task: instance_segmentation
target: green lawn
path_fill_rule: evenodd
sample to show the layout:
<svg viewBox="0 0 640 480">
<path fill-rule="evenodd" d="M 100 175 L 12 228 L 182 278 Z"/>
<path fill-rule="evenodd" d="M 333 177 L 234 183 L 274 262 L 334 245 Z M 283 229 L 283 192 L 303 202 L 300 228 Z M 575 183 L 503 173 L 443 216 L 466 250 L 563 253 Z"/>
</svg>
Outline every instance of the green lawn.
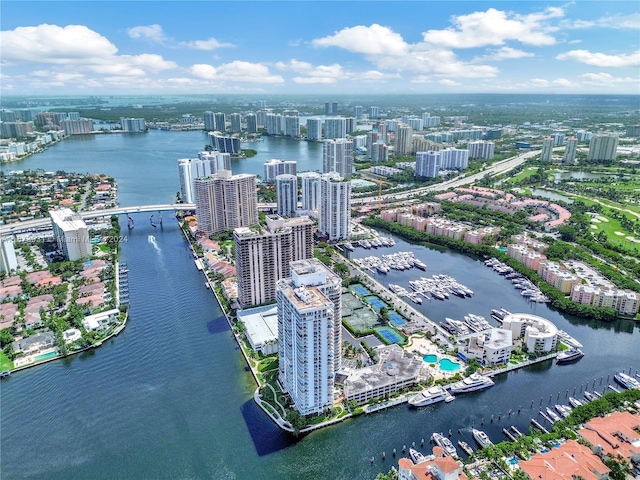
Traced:
<svg viewBox="0 0 640 480">
<path fill-rule="evenodd" d="M 0 371 L 11 370 L 14 368 L 14 363 L 6 356 L 4 352 L 0 350 Z"/>
<path fill-rule="evenodd" d="M 520 181 L 529 177 L 537 173 L 537 168 L 535 167 L 530 167 L 508 179 L 505 183 L 516 182 Z"/>
</svg>

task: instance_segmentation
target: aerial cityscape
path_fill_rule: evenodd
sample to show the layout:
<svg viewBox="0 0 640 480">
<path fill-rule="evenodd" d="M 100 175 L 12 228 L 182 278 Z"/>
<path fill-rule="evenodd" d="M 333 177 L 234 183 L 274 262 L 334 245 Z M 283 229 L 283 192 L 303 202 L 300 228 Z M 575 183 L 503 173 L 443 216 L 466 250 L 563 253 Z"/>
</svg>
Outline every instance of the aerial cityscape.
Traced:
<svg viewBox="0 0 640 480">
<path fill-rule="evenodd" d="M 0 145 L 0 469 L 3 478 L 123 478 L 516 479 L 640 479 L 640 208 L 637 169 L 640 162 L 640 11 L 629 2 L 583 4 L 399 2 L 364 12 L 359 2 L 343 2 L 357 20 L 310 21 L 328 9 L 322 2 L 152 3 L 108 4 L 12 2 L 3 10 Z M 205 19 L 204 10 L 218 16 L 242 13 L 241 28 L 222 22 L 214 37 L 190 37 Z M 259 24 L 271 41 L 260 43 L 255 30 Z M 126 21 L 106 17 L 127 11 Z M 399 7 L 415 11 L 410 21 Z"/>
</svg>

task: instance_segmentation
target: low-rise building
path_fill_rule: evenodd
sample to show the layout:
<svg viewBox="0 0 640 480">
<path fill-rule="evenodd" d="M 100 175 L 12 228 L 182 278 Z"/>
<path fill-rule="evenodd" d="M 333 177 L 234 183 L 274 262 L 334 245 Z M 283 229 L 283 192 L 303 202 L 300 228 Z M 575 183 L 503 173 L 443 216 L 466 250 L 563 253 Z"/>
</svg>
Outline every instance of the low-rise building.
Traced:
<svg viewBox="0 0 640 480">
<path fill-rule="evenodd" d="M 82 320 L 82 325 L 87 331 L 100 330 L 105 328 L 118 317 L 119 313 L 119 309 L 114 309 L 87 316 Z"/>
<path fill-rule="evenodd" d="M 253 350 L 264 355 L 270 355 L 278 352 L 278 328 L 277 305 L 269 305 L 250 309 L 236 311 L 238 319 L 244 323 L 246 336 Z"/>
<path fill-rule="evenodd" d="M 502 327 L 503 328 L 511 331 L 513 340 L 523 338 L 523 343 L 529 353 L 548 353 L 556 347 L 558 329 L 552 322 L 540 316 L 524 313 L 513 313 L 504 317 Z"/>
<path fill-rule="evenodd" d="M 572 480 L 579 478 L 586 480 L 601 480 L 606 479 L 610 470 L 597 455 L 593 454 L 589 447 L 582 445 L 574 440 L 568 440 L 566 443 L 545 453 L 538 453 L 528 460 L 519 462 L 519 466 L 531 479 L 548 480 Z"/>
</svg>

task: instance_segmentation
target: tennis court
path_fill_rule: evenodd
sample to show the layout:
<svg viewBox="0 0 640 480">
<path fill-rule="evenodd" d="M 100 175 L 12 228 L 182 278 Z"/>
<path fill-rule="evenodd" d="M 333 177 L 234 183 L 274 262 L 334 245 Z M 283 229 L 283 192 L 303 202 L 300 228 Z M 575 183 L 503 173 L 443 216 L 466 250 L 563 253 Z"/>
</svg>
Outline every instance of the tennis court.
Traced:
<svg viewBox="0 0 640 480">
<path fill-rule="evenodd" d="M 382 327 L 379 327 L 374 330 L 388 343 L 391 344 L 400 344 L 404 342 L 403 337 L 397 332 L 391 328 L 386 326 Z"/>
<path fill-rule="evenodd" d="M 376 312 L 379 313 L 382 308 L 388 308 L 388 305 L 378 298 L 379 297 L 374 296 L 370 296 L 363 299 L 365 303 L 371 305 Z"/>
<path fill-rule="evenodd" d="M 371 295 L 371 293 L 367 288 L 360 284 L 354 284 L 349 287 L 350 290 L 358 296 L 360 297 L 364 297 L 368 295 Z"/>
<path fill-rule="evenodd" d="M 397 327 L 401 326 L 407 323 L 407 321 L 400 315 L 396 312 L 393 311 L 388 313 L 389 322 L 394 326 Z"/>
</svg>

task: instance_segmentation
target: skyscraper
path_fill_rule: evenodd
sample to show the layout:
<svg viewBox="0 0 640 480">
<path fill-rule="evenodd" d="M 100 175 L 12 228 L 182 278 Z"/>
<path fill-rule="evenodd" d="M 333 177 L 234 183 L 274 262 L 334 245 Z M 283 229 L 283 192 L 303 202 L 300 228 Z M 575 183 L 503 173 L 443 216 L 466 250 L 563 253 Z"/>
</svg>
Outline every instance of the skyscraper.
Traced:
<svg viewBox="0 0 640 480">
<path fill-rule="evenodd" d="M 425 152 L 416 152 L 416 168 L 415 173 L 416 177 L 434 178 L 438 175 L 440 167 L 440 156 L 438 151 L 429 151 Z"/>
<path fill-rule="evenodd" d="M 255 175 L 247 174 L 232 175 L 230 170 L 223 170 L 209 177 L 194 180 L 194 195 L 198 225 L 198 230 L 209 235 L 236 228 L 250 226 L 258 223 L 257 197 Z"/>
<path fill-rule="evenodd" d="M 58 249 L 62 251 L 65 259 L 74 261 L 90 257 L 92 251 L 87 226 L 79 214 L 68 208 L 63 208 L 49 211 L 52 223 L 53 233 Z"/>
<path fill-rule="evenodd" d="M 297 178 L 295 175 L 285 174 L 276 176 L 275 183 L 277 202 L 277 214 L 283 217 L 290 217 L 295 216 L 298 202 L 298 193 Z"/>
<path fill-rule="evenodd" d="M 339 138 L 338 139 L 326 140 L 323 143 L 323 173 L 336 172 L 343 178 L 351 178 L 352 174 L 353 158 L 353 142 L 351 139 Z"/>
<path fill-rule="evenodd" d="M 243 307 L 275 302 L 276 298 L 276 282 L 289 276 L 291 261 L 306 259 L 313 257 L 313 234 L 312 230 L 313 222 L 307 217 L 301 217 L 285 219 L 277 215 L 267 215 L 266 220 L 266 226 L 257 225 L 250 227 L 235 228 L 234 237 L 236 264 L 236 270 L 238 281 L 238 302 Z"/>
<path fill-rule="evenodd" d="M 370 106 L 369 109 L 369 118 L 374 119 L 379 118 L 380 116 L 380 111 L 379 107 L 375 106 Z"/>
<path fill-rule="evenodd" d="M 309 211 L 317 211 L 320 206 L 320 174 L 316 172 L 306 172 L 301 175 L 302 181 L 302 209 Z"/>
<path fill-rule="evenodd" d="M 230 131 L 233 133 L 239 133 L 241 130 L 241 125 L 242 117 L 240 113 L 233 113 L 229 115 L 230 119 Z"/>
<path fill-rule="evenodd" d="M 327 118 L 324 123 L 325 129 L 325 133 L 324 138 L 326 139 L 345 138 L 347 133 L 346 128 L 346 118 Z"/>
<path fill-rule="evenodd" d="M 589 149 L 587 160 L 589 161 L 610 162 L 615 161 L 617 154 L 618 140 L 618 136 L 613 134 L 594 134 L 590 140 Z"/>
<path fill-rule="evenodd" d="M 318 231 L 332 241 L 337 240 L 348 240 L 350 235 L 350 229 L 351 207 L 350 203 L 351 197 L 351 183 L 347 180 L 345 180 L 336 172 L 323 174 L 320 180 L 320 198 L 319 221 Z"/>
<path fill-rule="evenodd" d="M 406 155 L 411 153 L 413 129 L 409 125 L 403 124 L 399 124 L 397 128 L 395 139 L 395 153 L 398 154 Z"/>
<path fill-rule="evenodd" d="M 341 347 L 340 305 L 341 279 L 315 258 L 291 263 L 291 277 L 278 282 L 277 297 L 278 315 L 279 363 L 279 381 L 291 396 L 297 410 L 304 415 L 322 412 L 324 409 L 332 406 L 335 374 L 340 365 Z"/>
<path fill-rule="evenodd" d="M 362 118 L 363 114 L 363 107 L 359 105 L 358 106 L 354 106 L 354 116 L 358 119 Z"/>
<path fill-rule="evenodd" d="M 199 153 L 197 158 L 191 158 L 179 159 L 178 163 L 181 192 L 181 197 L 184 203 L 194 203 L 194 180 L 197 178 L 205 178 L 214 174 L 222 170 L 231 170 L 230 154 L 225 153 L 204 151 Z"/>
<path fill-rule="evenodd" d="M 207 131 L 211 131 L 216 130 L 215 125 L 215 116 L 213 112 L 211 111 L 205 111 L 203 115 L 204 126 L 204 130 Z"/>
<path fill-rule="evenodd" d="M 495 145 L 494 142 L 480 140 L 474 141 L 468 143 L 469 154 L 469 158 L 476 159 L 484 159 L 484 160 L 493 158 L 495 149 Z"/>
<path fill-rule="evenodd" d="M 552 158 L 553 149 L 554 143 L 554 139 L 551 137 L 544 137 L 542 145 L 542 153 L 541 151 L 540 161 L 548 163 L 551 162 Z"/>
<path fill-rule="evenodd" d="M 378 134 L 376 131 L 372 131 L 367 133 L 366 137 L 367 137 L 366 143 L 367 147 L 367 158 L 372 160 L 373 156 L 372 151 L 373 147 L 378 141 Z"/>
<path fill-rule="evenodd" d="M 272 135 L 280 135 L 283 130 L 283 116 L 279 114 L 268 113 L 266 116 L 266 126 L 267 134 Z"/>
<path fill-rule="evenodd" d="M 284 135 L 290 137 L 297 138 L 300 134 L 300 126 L 299 117 L 296 115 L 288 115 L 284 117 Z"/>
<path fill-rule="evenodd" d="M 322 139 L 322 120 L 318 118 L 308 118 L 307 121 L 307 139 L 311 141 L 317 141 Z"/>
<path fill-rule="evenodd" d="M 235 156 L 239 154 L 241 149 L 240 139 L 234 136 L 230 136 L 224 135 L 219 131 L 212 132 L 208 132 L 209 143 L 213 149 L 223 153 L 228 153 Z"/>
<path fill-rule="evenodd" d="M 126 132 L 138 133 L 139 132 L 146 132 L 147 130 L 146 122 L 144 118 L 127 118 L 121 117 L 120 119 L 121 129 Z"/>
<path fill-rule="evenodd" d="M 272 159 L 264 163 L 265 174 L 264 178 L 264 182 L 271 184 L 275 182 L 275 178 L 279 175 L 287 174 L 296 176 L 297 172 L 297 161 L 288 161 L 277 159 Z"/>
<path fill-rule="evenodd" d="M 254 113 L 250 113 L 245 116 L 245 118 L 247 126 L 247 133 L 257 133 L 257 117 Z"/>
<path fill-rule="evenodd" d="M 226 116 L 223 112 L 218 112 L 214 114 L 214 123 L 215 127 L 214 130 L 216 130 L 220 132 L 226 132 Z"/>
<path fill-rule="evenodd" d="M 571 136 L 566 141 L 565 151 L 563 159 L 563 164 L 572 165 L 576 163 L 576 157 L 578 138 Z"/>
</svg>

